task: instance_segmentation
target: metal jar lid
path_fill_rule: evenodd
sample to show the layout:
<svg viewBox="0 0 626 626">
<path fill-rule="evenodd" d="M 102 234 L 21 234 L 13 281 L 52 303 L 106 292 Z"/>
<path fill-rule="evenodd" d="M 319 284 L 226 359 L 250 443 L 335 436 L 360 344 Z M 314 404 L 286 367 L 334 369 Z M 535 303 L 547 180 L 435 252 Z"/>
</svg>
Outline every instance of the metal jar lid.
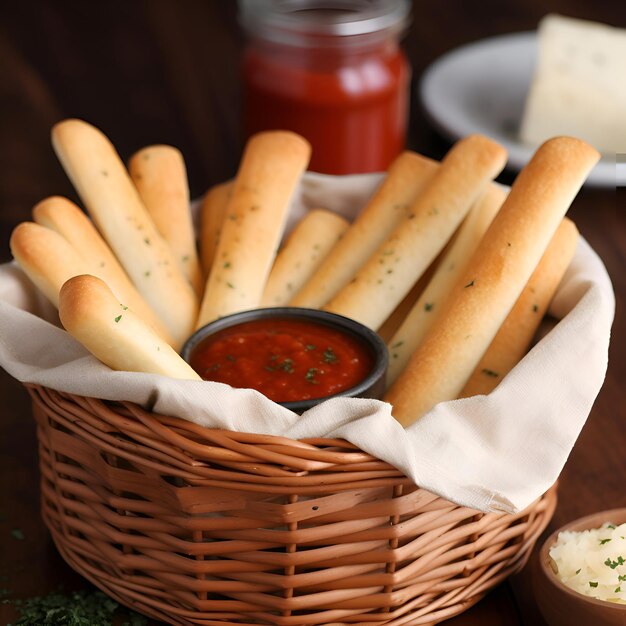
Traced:
<svg viewBox="0 0 626 626">
<path fill-rule="evenodd" d="M 377 33 L 400 34 L 406 28 L 409 18 L 411 6 L 410 0 L 240 0 L 239 5 L 240 10 L 239 15 L 240 23 L 248 33 L 279 43 L 298 45 L 309 38 L 324 39 L 364 35 L 373 35 Z"/>
</svg>

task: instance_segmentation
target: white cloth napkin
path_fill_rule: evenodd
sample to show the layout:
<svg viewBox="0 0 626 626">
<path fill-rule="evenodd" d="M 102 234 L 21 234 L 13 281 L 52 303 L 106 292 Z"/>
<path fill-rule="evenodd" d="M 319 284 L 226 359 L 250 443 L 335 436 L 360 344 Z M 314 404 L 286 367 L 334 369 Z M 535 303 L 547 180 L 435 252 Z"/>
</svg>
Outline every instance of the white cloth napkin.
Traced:
<svg viewBox="0 0 626 626">
<path fill-rule="evenodd" d="M 286 436 L 295 439 L 310 437 L 345 438 L 367 452 L 394 465 L 422 487 L 456 503 L 484 511 L 518 512 L 553 485 L 566 461 L 605 377 L 610 330 L 614 313 L 614 295 L 604 265 L 582 238 L 550 310 L 560 320 L 490 395 L 441 403 L 406 430 L 392 418 L 390 405 L 376 400 L 339 398 L 327 401 L 299 416 L 275 404 L 256 391 L 234 389 L 219 383 L 174 380 L 163 376 L 113 371 L 98 361 L 56 324 L 56 313 L 14 264 L 0 265 L 0 365 L 20 381 L 39 384 L 62 391 L 110 400 L 134 401 L 160 413 L 182 417 L 208 427 Z M 326 207 L 352 217 L 362 206 L 380 180 L 378 175 L 335 177 L 306 174 L 291 211 L 290 226 L 309 208 Z"/>
</svg>

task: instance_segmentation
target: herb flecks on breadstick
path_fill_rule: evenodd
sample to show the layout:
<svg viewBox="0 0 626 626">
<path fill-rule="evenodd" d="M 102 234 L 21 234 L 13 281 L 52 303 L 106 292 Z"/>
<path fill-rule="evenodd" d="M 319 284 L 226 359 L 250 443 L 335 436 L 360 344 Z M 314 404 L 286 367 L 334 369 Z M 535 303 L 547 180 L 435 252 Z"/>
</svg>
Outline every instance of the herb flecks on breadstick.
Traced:
<svg viewBox="0 0 626 626">
<path fill-rule="evenodd" d="M 80 120 L 66 120 L 56 125 L 52 132 L 53 146 L 66 172 L 76 188 L 93 220 L 139 291 L 161 320 L 178 346 L 192 333 L 197 313 L 198 301 L 192 287 L 181 272 L 169 247 L 158 231 L 112 144 L 98 129 Z"/>
<path fill-rule="evenodd" d="M 579 236 L 575 225 L 569 218 L 564 218 L 521 294 L 462 391 L 460 397 L 490 393 L 526 353 L 563 276 L 573 257 Z"/>
<path fill-rule="evenodd" d="M 315 209 L 307 213 L 296 226 L 277 256 L 266 285 L 261 302 L 262 306 L 285 306 L 294 297 L 323 261 L 333 247 L 345 232 L 349 225 L 346 219 L 333 212 L 321 209 Z"/>
<path fill-rule="evenodd" d="M 80 208 L 66 198 L 55 196 L 43 200 L 32 209 L 35 222 L 61 235 L 80 255 L 88 265 L 81 268 L 77 267 L 72 270 L 75 274 L 81 274 L 87 271 L 105 281 L 120 300 L 127 302 L 142 319 L 156 330 L 158 334 L 170 343 L 174 341 L 159 319 L 132 283 L 114 255 L 93 224 Z M 57 293 L 69 275 L 56 286 Z M 48 263 L 49 253 L 43 259 L 44 263 Z"/>
<path fill-rule="evenodd" d="M 355 276 L 324 308 L 328 310 L 357 320 L 375 330 L 379 327 L 402 300 L 447 243 L 473 204 L 485 190 L 490 182 L 503 168 L 506 162 L 506 151 L 502 146 L 483 136 L 472 135 L 456 143 L 448 153 L 435 173 L 411 207 L 407 215 Z"/>
<path fill-rule="evenodd" d="M 325 304 L 345 286 L 406 215 L 410 207 L 437 169 L 437 163 L 427 158 L 406 150 L 391 165 L 382 183 L 339 242 L 332 249 L 320 266 L 289 304 L 293 306 L 319 308 Z"/>
<path fill-rule="evenodd" d="M 80 275 L 70 279 L 61 288 L 59 299 L 59 315 L 64 328 L 90 352 L 103 363 L 115 370 L 158 374 L 180 379 L 201 380 L 198 375 L 177 353 L 170 345 L 163 340 L 127 306 L 121 303 L 103 281 L 91 275 Z"/>
<path fill-rule="evenodd" d="M 458 396 L 528 281 L 574 197 L 600 156 L 598 152 L 583 141 L 567 137 L 559 137 L 544 143 L 517 177 L 506 200 L 448 299 L 444 308 L 411 358 L 405 370 L 386 394 L 385 399 L 393 405 L 393 416 L 404 425 L 410 425 L 439 402 L 454 399 Z"/>
<path fill-rule="evenodd" d="M 199 297 L 201 297 L 204 281 L 196 248 L 194 230 L 191 217 L 187 176 L 184 160 L 179 150 L 171 146 L 163 145 L 145 147 L 130 158 L 129 165 L 130 174 L 138 191 L 158 230 L 170 247 L 182 273 L 186 276 Z"/>
<path fill-rule="evenodd" d="M 258 307 L 282 235 L 291 198 L 310 158 L 310 145 L 306 140 L 292 132 L 284 131 L 270 131 L 257 134 L 249 140 L 244 152 L 228 207 L 215 257 L 205 290 L 197 326 L 202 326 L 219 317 L 239 311 Z"/>
<path fill-rule="evenodd" d="M 506 193 L 502 187 L 492 184 L 481 198 L 477 201 L 468 214 L 451 244 L 439 262 L 432 278 L 396 332 L 388 343 L 390 358 L 387 380 L 389 385 L 394 382 L 406 365 L 411 355 L 420 343 L 442 306 L 444 301 L 469 260 L 477 248 L 484 234 L 506 197 Z"/>
</svg>

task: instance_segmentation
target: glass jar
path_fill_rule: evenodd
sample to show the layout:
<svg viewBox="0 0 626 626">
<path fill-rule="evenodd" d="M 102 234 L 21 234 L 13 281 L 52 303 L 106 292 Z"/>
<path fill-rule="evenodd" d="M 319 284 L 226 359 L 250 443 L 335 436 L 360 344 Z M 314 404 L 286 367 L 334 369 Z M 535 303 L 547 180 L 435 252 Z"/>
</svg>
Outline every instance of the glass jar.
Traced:
<svg viewBox="0 0 626 626">
<path fill-rule="evenodd" d="M 310 169 L 321 173 L 342 174 L 383 171 L 405 146 L 408 112 L 410 67 L 398 43 L 409 19 L 410 0 L 240 0 L 240 21 L 249 38 L 243 61 L 244 95 L 244 124 L 246 136 L 262 130 L 287 129 L 299 133 L 310 141 L 313 148 Z"/>
</svg>

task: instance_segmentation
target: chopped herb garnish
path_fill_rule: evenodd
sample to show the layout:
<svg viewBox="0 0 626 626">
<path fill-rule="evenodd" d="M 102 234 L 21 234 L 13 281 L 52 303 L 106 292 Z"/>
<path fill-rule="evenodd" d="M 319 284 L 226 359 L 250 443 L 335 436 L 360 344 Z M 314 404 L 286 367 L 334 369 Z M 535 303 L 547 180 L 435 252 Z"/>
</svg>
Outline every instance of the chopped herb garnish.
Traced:
<svg viewBox="0 0 626 626">
<path fill-rule="evenodd" d="M 281 369 L 288 373 L 293 373 L 294 370 L 293 365 L 293 360 L 289 358 L 285 358 L 280 366 Z"/>
<path fill-rule="evenodd" d="M 144 271 L 144 276 L 147 277 L 148 277 L 152 274 L 151 273 L 150 271 L 146 271 L 145 273 Z"/>
<path fill-rule="evenodd" d="M 144 241 L 146 245 L 150 245 L 151 243 L 150 239 L 146 237 L 145 239 L 144 237 Z"/>
<path fill-rule="evenodd" d="M 539 308 L 537 304 L 533 304 L 533 312 L 538 312 Z"/>
<path fill-rule="evenodd" d="M 600 545 L 603 545 L 611 541 L 611 538 L 605 538 L 607 539 L 602 539 L 599 541 Z"/>
<path fill-rule="evenodd" d="M 228 261 L 224 263 L 223 266 L 224 269 L 228 269 L 231 268 L 231 262 Z"/>
<path fill-rule="evenodd" d="M 594 588 L 598 587 L 598 582 L 594 581 L 589 581 L 589 586 Z"/>
<path fill-rule="evenodd" d="M 315 375 L 317 374 L 318 369 L 316 368 L 309 368 L 305 376 L 305 380 L 313 384 L 320 384 L 318 383 L 320 382 L 315 379 Z"/>
<path fill-rule="evenodd" d="M 119 315 L 113 319 L 117 324 L 121 320 L 122 316 L 123 315 Z"/>
<path fill-rule="evenodd" d="M 234 289 L 235 287 L 233 283 L 229 282 L 226 283 L 229 288 Z"/>
<path fill-rule="evenodd" d="M 316 349 L 316 346 L 312 344 L 308 344 L 305 346 L 305 350 L 308 351 L 310 351 Z"/>
<path fill-rule="evenodd" d="M 618 575 L 618 581 L 621 582 L 626 582 L 626 574 L 622 575 Z"/>
<path fill-rule="evenodd" d="M 387 269 L 386 272 L 387 274 L 391 274 L 393 273 L 393 269 Z"/>
<path fill-rule="evenodd" d="M 326 363 L 333 363 L 337 361 L 337 357 L 332 348 L 328 346 L 324 352 L 323 361 Z"/>
<path fill-rule="evenodd" d="M 499 377 L 499 373 L 490 369 L 486 368 L 483 368 L 482 371 L 483 374 L 490 377 Z"/>
<path fill-rule="evenodd" d="M 404 341 L 399 341 L 397 342 L 391 346 L 393 348 L 391 349 L 397 348 L 403 345 L 404 343 Z"/>
<path fill-rule="evenodd" d="M 575 573 L 575 575 L 578 575 L 580 573 L 581 569 L 578 569 Z"/>
<path fill-rule="evenodd" d="M 128 310 L 128 306 L 127 306 L 120 304 L 120 305 L 123 311 L 124 310 Z"/>
<path fill-rule="evenodd" d="M 427 301 L 424 306 L 424 311 L 429 312 L 433 309 L 434 305 L 433 303 L 428 303 Z"/>
<path fill-rule="evenodd" d="M 465 285 L 465 289 L 466 288 L 474 286 L 475 282 L 475 280 L 471 280 L 470 282 Z"/>
<path fill-rule="evenodd" d="M 615 589 L 614 593 L 620 593 L 621 591 L 621 586 L 619 586 Z"/>
<path fill-rule="evenodd" d="M 230 355 L 226 355 L 226 360 L 230 361 L 231 362 L 235 362 L 236 360 L 236 358 L 234 356 L 229 354 Z"/>
<path fill-rule="evenodd" d="M 613 530 L 616 529 L 616 526 L 612 524 L 608 524 L 607 527 L 608 528 Z"/>
</svg>

